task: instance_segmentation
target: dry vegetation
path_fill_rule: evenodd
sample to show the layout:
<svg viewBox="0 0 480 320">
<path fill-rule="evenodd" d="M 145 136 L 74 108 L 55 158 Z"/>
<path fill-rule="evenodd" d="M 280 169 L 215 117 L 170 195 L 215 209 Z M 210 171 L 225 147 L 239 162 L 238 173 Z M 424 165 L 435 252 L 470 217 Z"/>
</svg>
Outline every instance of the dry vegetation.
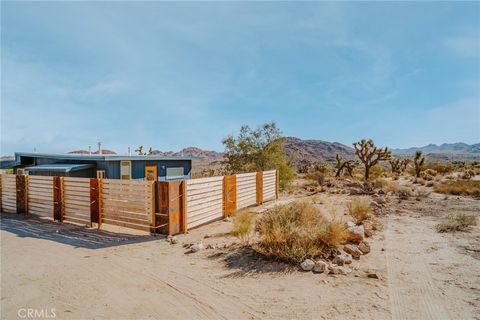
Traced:
<svg viewBox="0 0 480 320">
<path fill-rule="evenodd" d="M 446 218 L 443 222 L 436 225 L 437 231 L 441 233 L 448 232 L 452 232 L 463 231 L 467 230 L 471 226 L 476 226 L 477 224 L 475 215 L 470 215 L 462 213 L 461 214 L 451 215 Z"/>
<path fill-rule="evenodd" d="M 480 181 L 468 180 L 450 180 L 434 185 L 434 191 L 439 193 L 455 195 L 470 196 L 480 197 Z"/>
<path fill-rule="evenodd" d="M 297 263 L 301 262 L 308 257 L 313 259 L 330 255 L 331 250 L 344 242 L 346 237 L 345 230 L 345 226 L 341 222 L 333 220 L 329 220 L 322 215 L 319 209 L 310 203 L 304 202 L 295 202 L 285 205 L 279 205 L 265 212 L 257 221 L 256 229 L 260 236 L 260 241 L 254 245 L 254 249 L 258 252 L 268 257 L 288 262 Z"/>
<path fill-rule="evenodd" d="M 250 241 L 251 235 L 254 228 L 255 213 L 247 210 L 242 210 L 236 212 L 233 216 L 233 226 L 231 234 L 236 237 L 240 239 L 241 243 L 244 245 L 248 245 Z"/>
<path fill-rule="evenodd" d="M 370 218 L 372 214 L 372 209 L 367 201 L 364 200 L 359 198 L 355 198 L 347 204 L 347 208 L 350 215 L 354 218 L 355 222 L 357 225 L 361 224 L 366 220 Z"/>
</svg>

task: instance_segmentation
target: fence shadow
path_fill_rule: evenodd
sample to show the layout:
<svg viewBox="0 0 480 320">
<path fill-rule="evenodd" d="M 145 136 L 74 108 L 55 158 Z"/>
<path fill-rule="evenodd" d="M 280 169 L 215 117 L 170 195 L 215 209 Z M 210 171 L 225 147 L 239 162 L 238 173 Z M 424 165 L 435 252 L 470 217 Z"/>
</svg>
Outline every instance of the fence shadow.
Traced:
<svg viewBox="0 0 480 320">
<path fill-rule="evenodd" d="M 278 275 L 287 274 L 297 270 L 299 268 L 289 264 L 268 259 L 256 252 L 252 249 L 247 247 L 234 248 L 233 251 L 225 252 L 224 251 L 215 253 L 209 256 L 210 259 L 217 259 L 222 260 L 226 268 L 231 269 L 232 273 L 227 274 L 224 278 L 232 278 L 248 276 L 254 276 L 260 274 L 265 274 Z"/>
<path fill-rule="evenodd" d="M 33 215 L 7 214 L 1 213 L 0 230 L 14 234 L 19 237 L 28 237 L 48 240 L 80 248 L 97 249 L 157 240 L 163 236 L 137 235 L 111 232 L 104 230 L 93 229 L 81 226 L 65 223 L 60 223 L 45 219 L 42 219 Z"/>
</svg>

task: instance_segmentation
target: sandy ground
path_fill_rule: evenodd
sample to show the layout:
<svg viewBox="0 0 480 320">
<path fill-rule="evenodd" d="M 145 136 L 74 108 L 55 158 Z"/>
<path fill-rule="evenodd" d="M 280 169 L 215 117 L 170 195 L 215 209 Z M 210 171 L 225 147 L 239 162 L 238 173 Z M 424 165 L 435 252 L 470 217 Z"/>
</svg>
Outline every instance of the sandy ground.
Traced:
<svg viewBox="0 0 480 320">
<path fill-rule="evenodd" d="M 432 194 L 428 199 L 403 201 L 389 200 L 387 214 L 381 218 L 386 227 L 371 238 L 372 252 L 353 263 L 354 272 L 346 276 L 305 273 L 284 264 L 264 260 L 254 253 L 231 245 L 237 239 L 223 235 L 231 229 L 231 223 L 220 221 L 178 237 L 179 243 L 173 246 L 162 237 L 133 235 L 95 230 L 33 218 L 2 214 L 1 231 L 1 319 L 17 319 L 21 308 L 53 309 L 58 319 L 64 319 L 271 319 L 480 319 L 480 227 L 476 226 L 468 232 L 449 234 L 437 234 L 433 226 L 446 214 L 452 212 L 472 212 L 479 216 L 480 200 L 452 197 L 445 201 L 443 196 Z M 326 211 L 334 210 L 337 215 L 343 216 L 342 206 L 350 197 L 346 195 L 322 195 L 314 201 L 320 202 Z M 203 242 L 217 247 L 188 255 L 182 244 L 197 241 L 206 237 Z M 376 273 L 380 279 L 367 278 L 367 273 Z M 281 202 L 289 202 L 292 198 L 285 198 Z"/>
</svg>

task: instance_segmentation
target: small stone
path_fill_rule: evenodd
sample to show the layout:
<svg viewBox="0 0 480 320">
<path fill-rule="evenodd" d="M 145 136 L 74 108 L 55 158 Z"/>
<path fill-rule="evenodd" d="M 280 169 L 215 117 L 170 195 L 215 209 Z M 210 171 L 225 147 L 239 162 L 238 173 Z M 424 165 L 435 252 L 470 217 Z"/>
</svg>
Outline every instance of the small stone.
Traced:
<svg viewBox="0 0 480 320">
<path fill-rule="evenodd" d="M 358 245 L 358 249 L 364 254 L 366 254 L 370 252 L 371 250 L 370 246 L 368 242 L 368 241 L 365 240 L 363 241 Z"/>
<path fill-rule="evenodd" d="M 351 254 L 354 259 L 359 259 L 362 254 L 362 253 L 357 246 L 358 245 L 352 244 L 346 244 L 343 249 L 346 253 Z"/>
<path fill-rule="evenodd" d="M 215 249 L 216 248 L 215 245 L 209 244 L 208 244 L 206 248 L 207 249 Z"/>
<path fill-rule="evenodd" d="M 178 242 L 178 238 L 174 236 L 169 239 L 169 240 L 172 245 L 175 244 L 179 243 Z"/>
<path fill-rule="evenodd" d="M 343 266 L 338 266 L 334 264 L 331 264 L 328 266 L 329 274 L 337 274 L 346 275 L 352 271 L 348 268 L 342 267 Z"/>
<path fill-rule="evenodd" d="M 351 221 L 347 221 L 346 223 L 346 227 L 348 228 L 352 228 L 356 226 L 356 225 L 355 223 Z"/>
<path fill-rule="evenodd" d="M 343 254 L 337 255 L 332 261 L 333 263 L 339 265 L 337 266 L 342 266 L 345 264 L 351 264 L 352 262 L 352 255 L 348 254 L 349 253 L 345 253 Z"/>
<path fill-rule="evenodd" d="M 324 261 L 319 261 L 313 266 L 312 271 L 315 273 L 322 273 L 326 271 L 328 264 Z"/>
<path fill-rule="evenodd" d="M 371 273 L 367 274 L 367 277 L 370 278 L 375 279 L 379 279 L 378 275 L 375 273 Z"/>
<path fill-rule="evenodd" d="M 310 259 L 307 259 L 303 261 L 300 266 L 304 271 L 311 271 L 315 265 L 315 263 L 314 261 Z"/>
<path fill-rule="evenodd" d="M 191 246 L 190 245 L 190 250 L 193 252 L 197 252 L 204 249 L 205 247 L 203 243 L 201 242 L 197 242 L 199 243 L 196 243 Z"/>
<path fill-rule="evenodd" d="M 369 238 L 373 236 L 373 232 L 370 228 L 366 228 L 366 226 L 364 229 L 365 235 L 368 239 Z"/>
</svg>

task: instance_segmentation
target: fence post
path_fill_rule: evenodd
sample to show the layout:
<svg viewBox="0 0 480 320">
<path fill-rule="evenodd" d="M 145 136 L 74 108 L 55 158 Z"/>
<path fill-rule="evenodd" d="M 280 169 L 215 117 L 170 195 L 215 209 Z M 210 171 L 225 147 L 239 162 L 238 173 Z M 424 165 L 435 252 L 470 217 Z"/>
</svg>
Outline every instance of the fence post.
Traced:
<svg viewBox="0 0 480 320">
<path fill-rule="evenodd" d="M 234 212 L 237 208 L 237 201 L 236 178 L 236 174 L 231 176 L 224 176 L 223 183 L 223 214 L 224 218 L 228 216 Z"/>
<path fill-rule="evenodd" d="M 100 179 L 91 178 L 90 181 L 90 220 L 91 224 L 96 223 L 98 224 L 98 228 L 100 228 L 101 223 L 100 214 L 100 203 L 101 197 L 100 199 L 101 192 L 100 188 L 101 184 L 99 180 Z"/>
<path fill-rule="evenodd" d="M 54 195 L 53 193 L 54 201 L 54 209 L 53 216 L 54 220 L 61 222 L 63 222 L 64 215 L 63 194 L 63 178 L 58 176 L 54 176 L 53 179 L 53 189 Z"/>
<path fill-rule="evenodd" d="M 256 204 L 259 205 L 263 203 L 263 171 L 259 172 L 257 172 L 256 179 Z"/>
<path fill-rule="evenodd" d="M 24 214 L 28 212 L 28 193 L 27 189 L 28 183 L 28 179 L 26 175 L 16 175 L 16 205 L 17 213 L 24 213 Z"/>
<path fill-rule="evenodd" d="M 152 234 L 156 234 L 157 232 L 157 228 L 156 207 L 157 204 L 156 199 L 156 181 L 151 181 L 151 197 L 152 197 L 151 201 L 150 214 L 151 218 L 150 225 L 150 233 Z"/>
<path fill-rule="evenodd" d="M 275 185 L 275 195 L 277 200 L 279 197 L 279 171 L 277 168 L 276 172 L 276 176 L 275 180 L 276 178 Z"/>
<path fill-rule="evenodd" d="M 180 204 L 181 204 L 180 209 L 180 224 L 181 228 L 180 232 L 187 233 L 188 229 L 187 224 L 187 182 L 185 179 L 181 182 L 180 187 L 180 192 L 179 196 L 181 201 Z"/>
</svg>

